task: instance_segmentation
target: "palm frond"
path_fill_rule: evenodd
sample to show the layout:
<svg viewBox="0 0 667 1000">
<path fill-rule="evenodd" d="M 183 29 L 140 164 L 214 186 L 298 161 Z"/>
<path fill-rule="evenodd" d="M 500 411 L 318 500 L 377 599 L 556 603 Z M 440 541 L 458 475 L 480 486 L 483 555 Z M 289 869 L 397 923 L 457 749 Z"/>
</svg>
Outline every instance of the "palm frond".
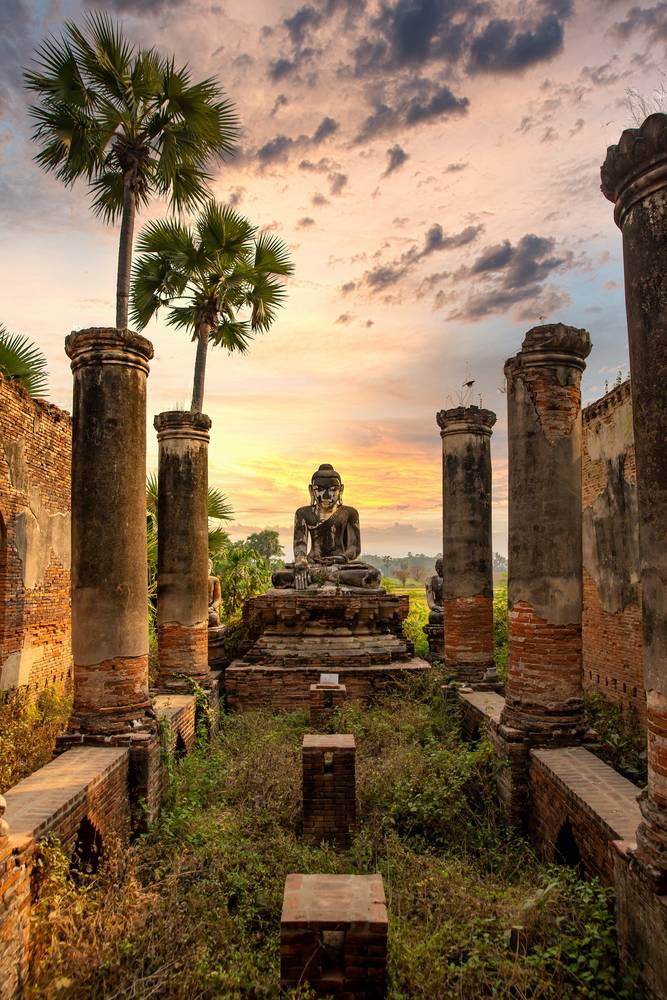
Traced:
<svg viewBox="0 0 667 1000">
<path fill-rule="evenodd" d="M 294 273 L 294 265 L 287 245 L 277 236 L 270 234 L 261 234 L 256 243 L 254 259 L 254 265 L 257 270 L 266 274 L 289 276 Z"/>
<path fill-rule="evenodd" d="M 212 519 L 229 521 L 233 520 L 234 513 L 230 503 L 226 495 L 219 488 L 210 487 L 208 490 L 208 517 Z"/>
<path fill-rule="evenodd" d="M 147 474 L 146 483 L 146 499 L 147 511 L 151 514 L 157 517 L 158 491 L 158 477 L 156 473 Z"/>
<path fill-rule="evenodd" d="M 48 390 L 48 378 L 46 358 L 41 351 L 27 336 L 18 334 L 11 335 L 4 326 L 0 326 L 0 371 L 6 379 L 19 382 L 32 397 L 46 397 Z"/>
</svg>

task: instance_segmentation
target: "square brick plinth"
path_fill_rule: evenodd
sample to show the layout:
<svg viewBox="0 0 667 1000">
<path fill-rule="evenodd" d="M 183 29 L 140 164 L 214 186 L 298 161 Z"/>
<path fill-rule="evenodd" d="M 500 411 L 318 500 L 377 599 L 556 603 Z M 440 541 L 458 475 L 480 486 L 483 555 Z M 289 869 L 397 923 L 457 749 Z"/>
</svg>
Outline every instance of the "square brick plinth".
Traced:
<svg viewBox="0 0 667 1000">
<path fill-rule="evenodd" d="M 347 690 L 344 684 L 334 684 L 316 683 L 310 685 L 310 725 L 316 729 L 325 728 L 331 721 L 336 710 L 341 708 L 347 696 Z"/>
<path fill-rule="evenodd" d="M 355 761 L 356 749 L 354 736 L 350 734 L 332 734 L 322 735 L 306 734 L 303 738 L 302 750 L 303 770 L 303 835 L 306 842 L 317 844 L 323 841 L 333 842 L 340 846 L 348 846 L 356 819 L 355 782 Z"/>
<path fill-rule="evenodd" d="M 321 996 L 332 996 L 337 1000 L 384 1000 L 386 992 L 387 931 L 388 921 L 382 877 L 378 875 L 365 876 L 349 875 L 312 875 L 290 874 L 286 880 L 281 921 L 281 988 L 287 989 L 306 982 Z"/>
</svg>

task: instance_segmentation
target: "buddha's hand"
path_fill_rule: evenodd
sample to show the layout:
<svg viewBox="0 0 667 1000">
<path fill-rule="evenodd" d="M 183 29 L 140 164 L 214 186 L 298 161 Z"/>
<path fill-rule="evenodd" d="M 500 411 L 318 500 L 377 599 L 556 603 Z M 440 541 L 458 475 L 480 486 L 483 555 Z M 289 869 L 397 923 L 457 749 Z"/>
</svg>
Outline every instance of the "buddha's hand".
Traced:
<svg viewBox="0 0 667 1000">
<path fill-rule="evenodd" d="M 296 590 L 299 591 L 306 590 L 308 585 L 308 573 L 307 569 L 308 565 L 306 557 L 301 557 L 295 561 L 294 570 L 294 585 Z"/>
</svg>

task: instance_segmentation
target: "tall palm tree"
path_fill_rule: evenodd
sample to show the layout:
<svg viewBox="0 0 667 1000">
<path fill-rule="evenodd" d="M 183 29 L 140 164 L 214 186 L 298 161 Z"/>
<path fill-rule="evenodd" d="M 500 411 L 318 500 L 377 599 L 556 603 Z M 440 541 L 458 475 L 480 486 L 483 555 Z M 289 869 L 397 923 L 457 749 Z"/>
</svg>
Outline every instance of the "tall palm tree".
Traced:
<svg viewBox="0 0 667 1000">
<path fill-rule="evenodd" d="M 47 360 L 41 351 L 25 335 L 17 334 L 11 334 L 4 326 L 0 325 L 0 372 L 6 379 L 19 382 L 32 397 L 46 397 L 48 390 Z"/>
<path fill-rule="evenodd" d="M 93 211 L 110 224 L 121 218 L 117 282 L 116 327 L 127 327 L 134 224 L 137 208 L 146 205 L 152 192 L 168 198 L 177 211 L 192 209 L 209 197 L 207 164 L 211 157 L 230 153 L 239 134 L 238 119 L 231 103 L 225 99 L 217 80 L 210 78 L 193 84 L 188 66 L 177 70 L 173 59 L 161 57 L 154 49 L 137 49 L 124 38 L 120 25 L 103 13 L 85 14 L 82 28 L 68 21 L 60 38 L 49 36 L 36 50 L 37 69 L 24 72 L 27 88 L 38 93 L 40 100 L 29 112 L 34 121 L 32 138 L 41 148 L 35 160 L 69 186 L 83 176 L 93 189 Z"/>
<path fill-rule="evenodd" d="M 209 342 L 232 351 L 245 352 L 254 332 L 269 330 L 285 297 L 284 278 L 294 272 L 287 246 L 277 237 L 264 234 L 258 237 L 256 228 L 240 214 L 211 201 L 204 208 L 195 223 L 194 231 L 174 220 L 157 221 L 148 224 L 139 235 L 137 243 L 138 256 L 133 271 L 132 319 L 142 330 L 161 307 L 168 307 L 168 324 L 189 329 L 197 346 L 191 411 L 202 412 L 206 359 Z M 247 317 L 239 318 L 244 310 Z"/>
</svg>

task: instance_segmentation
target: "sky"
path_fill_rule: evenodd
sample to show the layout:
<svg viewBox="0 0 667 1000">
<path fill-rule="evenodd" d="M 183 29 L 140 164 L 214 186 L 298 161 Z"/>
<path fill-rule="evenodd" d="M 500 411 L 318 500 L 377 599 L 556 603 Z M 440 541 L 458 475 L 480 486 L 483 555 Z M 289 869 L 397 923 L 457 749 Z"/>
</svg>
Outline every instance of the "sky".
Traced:
<svg viewBox="0 0 667 1000">
<path fill-rule="evenodd" d="M 346 502 L 360 509 L 363 551 L 384 555 L 441 551 L 441 443 L 434 415 L 441 408 L 480 401 L 499 415 L 492 438 L 494 549 L 507 552 L 507 444 L 503 365 L 533 324 L 560 321 L 589 329 L 594 346 L 582 383 L 584 403 L 598 398 L 628 364 L 620 236 L 598 183 L 606 148 L 643 118 L 640 97 L 651 105 L 664 89 L 667 66 L 667 2 L 608 0 L 250 0 L 105 0 L 104 9 L 120 19 L 129 38 L 190 63 L 194 77 L 218 76 L 244 127 L 236 156 L 213 166 L 213 194 L 289 244 L 295 267 L 284 308 L 270 332 L 257 337 L 244 357 L 210 351 L 204 409 L 212 418 L 209 482 L 225 491 L 235 511 L 234 539 L 267 527 L 278 530 L 289 554 L 294 509 L 308 500 L 307 485 L 318 464 L 330 461 L 343 476 Z M 68 190 L 34 164 L 21 73 L 41 39 L 84 10 L 77 0 L 3 0 L 0 9 L 0 272 L 4 284 L 0 323 L 35 340 L 48 358 L 52 402 L 71 410 L 71 375 L 62 344 L 70 330 L 114 323 L 118 231 L 93 216 L 85 183 Z M 148 469 L 157 469 L 154 413 L 190 404 L 194 344 L 159 318 L 144 331 L 155 346 L 148 391 Z M 155 200 L 138 222 L 168 215 L 168 205 Z"/>
</svg>

